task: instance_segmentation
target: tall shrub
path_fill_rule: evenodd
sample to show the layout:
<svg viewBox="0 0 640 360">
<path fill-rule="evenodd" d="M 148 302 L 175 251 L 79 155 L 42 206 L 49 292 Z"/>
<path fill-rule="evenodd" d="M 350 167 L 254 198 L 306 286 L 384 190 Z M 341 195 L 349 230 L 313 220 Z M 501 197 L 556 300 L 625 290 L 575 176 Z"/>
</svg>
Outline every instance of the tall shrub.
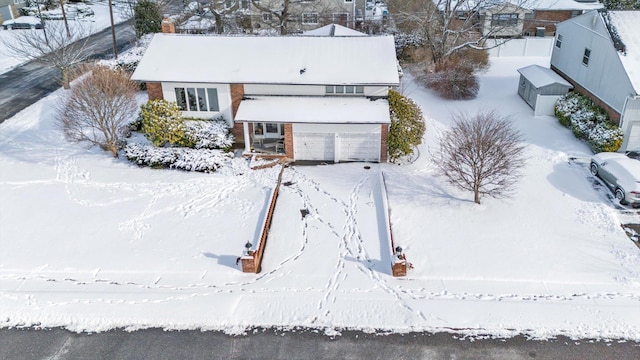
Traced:
<svg viewBox="0 0 640 360">
<path fill-rule="evenodd" d="M 185 130 L 184 120 L 180 109 L 176 103 L 163 100 L 152 100 L 142 105 L 140 115 L 142 127 L 142 131 L 153 144 L 157 146 L 175 145 L 186 146 L 191 146 L 193 145 L 185 134 Z"/>
<path fill-rule="evenodd" d="M 391 123 L 390 130 L 388 136 L 388 150 L 390 159 L 392 162 L 403 156 L 409 155 L 413 153 L 413 147 L 421 144 L 425 129 L 424 119 L 420 108 L 414 101 L 393 90 L 389 90 L 389 100 Z"/>
</svg>

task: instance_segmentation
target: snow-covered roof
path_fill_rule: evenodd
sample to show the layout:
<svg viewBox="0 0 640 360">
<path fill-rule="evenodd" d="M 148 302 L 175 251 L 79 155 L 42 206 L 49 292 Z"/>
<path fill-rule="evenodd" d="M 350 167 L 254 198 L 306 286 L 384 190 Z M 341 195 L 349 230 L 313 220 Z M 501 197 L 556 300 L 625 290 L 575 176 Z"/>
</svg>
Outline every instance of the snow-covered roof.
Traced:
<svg viewBox="0 0 640 360">
<path fill-rule="evenodd" d="M 620 58 L 623 65 L 636 92 L 640 94 L 640 11 L 636 10 L 634 11 L 609 11 L 609 17 L 625 47 L 625 53 L 619 52 Z"/>
<path fill-rule="evenodd" d="M 567 81 L 555 72 L 548 68 L 537 65 L 531 65 L 526 67 L 516 70 L 525 77 L 537 89 L 547 85 L 556 84 L 567 86 L 569 88 L 574 87 Z"/>
<path fill-rule="evenodd" d="M 596 0 L 588 1 L 562 0 L 534 0 L 525 6 L 530 9 L 541 10 L 583 10 L 585 11 L 601 9 L 605 6 Z"/>
<path fill-rule="evenodd" d="M 362 36 L 367 36 L 367 34 L 358 31 L 336 24 L 330 24 L 325 26 L 315 29 L 303 32 L 304 36 Z"/>
<path fill-rule="evenodd" d="M 326 84 L 397 85 L 399 81 L 396 63 L 394 40 L 392 36 L 326 37 L 316 36 L 307 37 L 295 36 L 285 37 L 213 36 L 170 34 L 156 34 L 132 77 L 134 80 L 166 82 L 226 83 L 283 84 L 308 84 L 313 85 Z"/>
<path fill-rule="evenodd" d="M 386 99 L 371 100 L 363 97 L 333 96 L 316 97 L 290 96 L 258 96 L 242 100 L 235 117 L 235 121 L 262 122 L 313 123 L 342 124 L 348 123 L 357 124 L 377 124 L 390 123 L 389 110 L 389 105 Z"/>
</svg>

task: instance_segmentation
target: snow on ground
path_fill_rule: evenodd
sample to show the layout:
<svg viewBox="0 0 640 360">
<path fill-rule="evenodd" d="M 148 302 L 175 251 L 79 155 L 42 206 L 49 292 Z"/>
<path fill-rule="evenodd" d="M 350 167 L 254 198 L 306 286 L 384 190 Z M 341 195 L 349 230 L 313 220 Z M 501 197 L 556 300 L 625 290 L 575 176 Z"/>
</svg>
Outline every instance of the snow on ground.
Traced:
<svg viewBox="0 0 640 360">
<path fill-rule="evenodd" d="M 68 21 L 70 27 L 74 27 L 79 26 L 91 29 L 91 33 L 96 33 L 106 28 L 110 27 L 109 9 L 106 2 L 96 2 L 88 6 L 94 11 L 95 15 Z M 22 32 L 34 31 L 42 33 L 42 30 L 3 30 L 0 26 L 0 74 L 4 73 L 26 62 L 26 59 L 16 57 L 7 50 L 4 45 L 5 43 L 15 41 L 15 33 Z M 121 12 L 114 10 L 114 21 L 116 24 L 126 21 Z M 62 20 L 47 20 L 47 22 L 58 23 L 62 23 Z"/>
<path fill-rule="evenodd" d="M 507 337 L 521 333 L 541 339 L 563 334 L 570 337 L 640 340 L 640 252 L 620 228 L 620 213 L 609 200 L 608 192 L 587 170 L 589 149 L 551 117 L 532 117 L 532 110 L 517 96 L 518 68 L 533 63 L 548 65 L 548 58 L 498 58 L 482 77 L 479 98 L 472 101 L 442 101 L 405 76 L 402 90 L 421 105 L 427 120 L 426 145 L 420 146 L 420 157 L 412 165 L 374 164 L 367 170 L 362 163 L 315 166 L 296 166 L 286 169 L 282 186 L 260 274 L 243 274 L 235 263 L 246 242 L 257 237 L 279 169 L 234 171 L 205 174 L 140 168 L 98 150 L 67 143 L 52 122 L 51 109 L 63 94 L 59 90 L 0 125 L 0 326 L 62 326 L 74 331 L 104 331 L 115 328 L 217 329 L 239 334 L 254 326 L 315 327 L 334 335 L 341 329 L 390 332 L 431 331 Z M 450 113 L 490 108 L 512 117 L 514 125 L 526 136 L 528 161 L 524 176 L 512 199 L 484 199 L 482 206 L 472 203 L 472 194 L 455 190 L 436 174 L 432 160 L 438 134 L 450 125 Z M 415 267 L 405 279 L 391 277 L 389 242 L 383 224 L 379 171 L 385 174 L 395 242 L 403 247 Z M 625 221 L 639 216 L 624 212 Z"/>
</svg>

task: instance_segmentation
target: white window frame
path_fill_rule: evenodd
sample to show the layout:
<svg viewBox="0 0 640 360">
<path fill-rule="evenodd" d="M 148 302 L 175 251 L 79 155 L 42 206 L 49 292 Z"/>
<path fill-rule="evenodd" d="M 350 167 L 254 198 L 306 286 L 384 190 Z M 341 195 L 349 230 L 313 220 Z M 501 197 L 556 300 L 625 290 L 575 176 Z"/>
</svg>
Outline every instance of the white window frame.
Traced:
<svg viewBox="0 0 640 360">
<path fill-rule="evenodd" d="M 216 113 L 220 112 L 220 98 L 218 88 L 202 88 L 187 86 L 179 86 L 174 88 L 174 95 L 176 99 L 176 102 L 182 111 L 197 112 L 203 112 Z M 192 109 L 190 102 L 191 96 L 189 90 L 194 89 L 195 101 L 195 109 Z M 204 109 L 201 108 L 199 93 L 204 92 Z M 211 110 L 211 105 L 213 107 L 211 95 L 214 90 L 215 92 L 215 110 Z M 181 88 L 183 97 L 178 95 L 178 90 Z M 184 102 L 184 106 L 180 105 Z"/>
<path fill-rule="evenodd" d="M 496 14 L 492 14 L 491 21 L 491 26 L 502 26 L 506 27 L 517 26 L 519 22 L 520 18 L 518 13 L 500 13 Z"/>
<path fill-rule="evenodd" d="M 360 85 L 325 85 L 325 95 L 350 96 L 364 96 L 364 86 Z"/>
<path fill-rule="evenodd" d="M 587 48 L 585 48 L 582 59 L 582 63 L 584 66 L 588 66 L 589 64 L 590 57 L 591 53 L 591 49 Z"/>
<path fill-rule="evenodd" d="M 265 22 L 271 22 L 273 19 L 273 14 L 271 13 L 266 12 L 262 13 L 262 21 Z"/>
<path fill-rule="evenodd" d="M 557 35 L 555 43 L 555 47 L 559 48 L 560 50 L 562 43 L 563 38 L 562 34 L 557 34 Z"/>
<path fill-rule="evenodd" d="M 303 13 L 302 16 L 302 24 L 307 25 L 315 25 L 319 23 L 319 14 L 317 13 Z M 313 18 L 311 19 L 312 21 L 308 21 L 310 20 L 309 17 Z M 315 21 L 313 21 L 314 16 L 315 17 Z"/>
</svg>

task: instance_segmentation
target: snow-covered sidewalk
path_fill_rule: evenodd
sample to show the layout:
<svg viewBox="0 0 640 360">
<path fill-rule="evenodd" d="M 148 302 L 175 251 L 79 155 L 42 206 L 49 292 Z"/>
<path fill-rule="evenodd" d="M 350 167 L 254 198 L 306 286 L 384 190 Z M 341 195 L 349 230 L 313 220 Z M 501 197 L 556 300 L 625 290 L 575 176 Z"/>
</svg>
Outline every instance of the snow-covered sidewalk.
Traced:
<svg viewBox="0 0 640 360">
<path fill-rule="evenodd" d="M 533 117 L 531 109 L 517 96 L 517 68 L 546 58 L 492 59 L 491 71 L 483 75 L 479 99 L 465 102 L 442 101 L 407 79 L 403 89 L 422 106 L 427 119 L 427 132 L 419 159 L 411 165 L 371 164 L 368 170 L 360 163 L 286 168 L 280 195 L 260 275 L 242 273 L 235 262 L 247 240 L 256 238 L 269 194 L 276 181 L 279 168 L 251 171 L 240 158 L 232 168 L 211 175 L 140 168 L 100 151 L 66 143 L 52 121 L 52 108 L 61 95 L 60 90 L 0 125 L 0 326 L 59 326 L 78 331 L 103 331 L 114 328 L 219 329 L 238 334 L 253 326 L 318 327 L 332 334 L 344 328 L 386 332 L 447 331 L 476 335 L 510 336 L 521 333 L 536 337 L 613 338 L 640 341 L 640 252 L 621 230 L 619 213 L 607 199 L 607 189 L 595 186 L 585 164 L 590 152 L 552 117 Z M 436 174 L 432 161 L 438 133 L 449 126 L 450 113 L 489 107 L 513 116 L 514 125 L 526 136 L 528 163 L 514 198 L 484 200 L 482 205 L 473 204 L 471 195 L 454 189 Z M 379 170 L 385 174 L 395 239 L 415 266 L 405 279 L 391 277 L 387 237 L 380 225 Z"/>
</svg>

